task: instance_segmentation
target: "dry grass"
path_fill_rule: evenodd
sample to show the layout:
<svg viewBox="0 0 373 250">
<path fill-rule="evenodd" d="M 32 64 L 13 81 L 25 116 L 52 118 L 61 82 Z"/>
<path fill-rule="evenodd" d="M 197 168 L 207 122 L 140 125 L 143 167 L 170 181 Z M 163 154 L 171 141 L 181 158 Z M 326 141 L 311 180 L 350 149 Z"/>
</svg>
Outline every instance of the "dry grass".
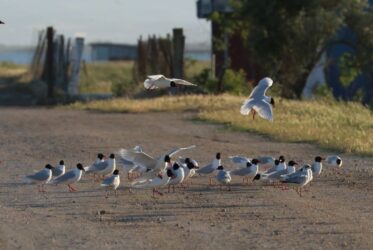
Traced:
<svg viewBox="0 0 373 250">
<path fill-rule="evenodd" d="M 96 101 L 84 104 L 82 103 L 76 103 L 70 106 L 71 108 L 93 110 L 107 112 L 174 112 L 193 111 L 197 112 L 197 118 L 201 120 L 225 124 L 232 128 L 247 131 L 268 135 L 274 139 L 283 141 L 300 142 L 311 142 L 327 148 L 338 150 L 345 152 L 367 155 L 373 155 L 373 116 L 371 111 L 367 108 L 357 103 L 347 103 L 332 101 L 300 101 L 280 99 L 274 111 L 275 115 L 273 123 L 257 118 L 254 122 L 251 117 L 240 115 L 239 109 L 245 97 L 241 97 L 229 95 L 212 96 L 196 95 L 191 96 L 169 97 L 165 97 L 143 100 L 121 99 L 116 99 L 108 101 Z"/>
</svg>

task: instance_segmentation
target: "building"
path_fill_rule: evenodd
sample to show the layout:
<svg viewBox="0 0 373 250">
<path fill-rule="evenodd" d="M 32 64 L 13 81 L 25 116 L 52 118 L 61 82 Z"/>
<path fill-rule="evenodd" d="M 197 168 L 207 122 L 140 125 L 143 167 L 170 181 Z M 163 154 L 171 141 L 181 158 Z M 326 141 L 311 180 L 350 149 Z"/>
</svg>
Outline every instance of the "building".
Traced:
<svg viewBox="0 0 373 250">
<path fill-rule="evenodd" d="M 122 44 L 108 43 L 92 43 L 90 44 L 91 50 L 91 60 L 94 61 L 105 61 L 128 60 L 132 60 L 136 59 L 137 55 L 137 46 L 135 45 Z"/>
</svg>

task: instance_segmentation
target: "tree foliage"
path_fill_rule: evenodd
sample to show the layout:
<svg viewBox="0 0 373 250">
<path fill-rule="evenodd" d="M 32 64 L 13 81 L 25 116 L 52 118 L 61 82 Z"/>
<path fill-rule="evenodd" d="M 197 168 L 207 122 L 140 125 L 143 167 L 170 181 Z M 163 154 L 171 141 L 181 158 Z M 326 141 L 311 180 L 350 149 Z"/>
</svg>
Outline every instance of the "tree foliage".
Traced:
<svg viewBox="0 0 373 250">
<path fill-rule="evenodd" d="M 240 32 L 246 43 L 253 61 L 260 65 L 263 76 L 271 76 L 283 86 L 281 94 L 286 97 L 299 97 L 301 93 L 309 73 L 323 52 L 332 44 L 338 42 L 336 35 L 339 29 L 349 26 L 356 34 L 356 59 L 353 64 L 358 70 L 371 66 L 372 53 L 366 53 L 373 50 L 373 31 L 372 27 L 373 17 L 371 9 L 366 1 L 352 0 L 309 0 L 305 1 L 293 0 L 252 0 L 248 1 L 238 0 L 230 0 L 235 10 L 228 21 L 221 21 L 228 18 L 214 14 L 213 20 L 220 20 L 224 27 L 229 33 Z"/>
</svg>

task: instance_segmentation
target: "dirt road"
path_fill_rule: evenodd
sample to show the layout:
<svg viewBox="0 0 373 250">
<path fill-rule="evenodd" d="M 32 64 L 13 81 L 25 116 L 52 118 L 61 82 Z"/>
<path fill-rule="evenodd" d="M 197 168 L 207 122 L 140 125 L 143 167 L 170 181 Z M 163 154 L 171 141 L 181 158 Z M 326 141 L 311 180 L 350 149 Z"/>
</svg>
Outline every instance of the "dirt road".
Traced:
<svg viewBox="0 0 373 250">
<path fill-rule="evenodd" d="M 294 144 L 273 142 L 268 138 L 244 133 L 227 131 L 218 126 L 191 121 L 192 115 L 179 113 L 127 114 L 108 114 L 54 109 L 0 108 L 0 248 L 11 249 L 226 249 L 261 249 L 265 248 L 280 249 L 373 249 L 373 165 L 368 159 L 342 154 L 344 161 L 344 175 L 334 177 L 329 169 L 313 182 L 310 190 L 301 198 L 293 191 L 283 191 L 257 183 L 251 186 L 242 186 L 240 177 L 235 179 L 231 192 L 219 191 L 219 187 L 207 187 L 207 177 L 196 177 L 190 188 L 153 199 L 149 190 L 136 190 L 132 195 L 124 188 L 119 189 L 119 197 L 106 199 L 104 191 L 86 177 L 75 186 L 80 192 L 69 193 L 66 186 L 47 186 L 47 195 L 38 194 L 36 186 L 19 184 L 23 176 L 41 168 L 48 162 L 55 164 L 62 158 L 70 169 L 78 162 L 90 164 L 98 151 L 108 154 L 121 148 L 141 145 L 146 152 L 155 156 L 175 147 L 196 144 L 197 148 L 187 152 L 203 165 L 211 161 L 217 151 L 222 153 L 224 166 L 233 168 L 225 157 L 236 154 L 284 156 L 302 163 L 309 162 L 317 155 L 324 155 L 339 152 L 327 152 L 311 145 L 298 143 Z M 122 182 L 127 183 L 126 176 L 122 176 Z"/>
</svg>

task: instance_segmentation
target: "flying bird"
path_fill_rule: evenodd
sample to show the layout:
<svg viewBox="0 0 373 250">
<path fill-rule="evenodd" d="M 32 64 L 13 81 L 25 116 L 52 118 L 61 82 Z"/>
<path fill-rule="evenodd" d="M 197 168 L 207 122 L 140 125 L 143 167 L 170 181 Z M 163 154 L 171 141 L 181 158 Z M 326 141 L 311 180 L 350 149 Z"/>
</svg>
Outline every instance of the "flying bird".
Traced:
<svg viewBox="0 0 373 250">
<path fill-rule="evenodd" d="M 273 114 L 272 107 L 275 107 L 275 102 L 273 98 L 265 95 L 265 93 L 269 87 L 271 87 L 273 83 L 273 79 L 266 77 L 259 81 L 258 85 L 253 89 L 250 95 L 244 102 L 242 106 L 240 111 L 242 115 L 248 115 L 251 111 L 254 119 L 256 114 L 258 113 L 260 117 L 269 121 L 273 122 Z"/>
<path fill-rule="evenodd" d="M 185 86 L 196 86 L 196 84 L 191 83 L 187 81 L 181 79 L 171 78 L 166 78 L 165 76 L 161 75 L 150 75 L 147 77 L 149 78 L 144 81 L 144 85 L 145 89 L 150 90 L 161 88 L 175 87 L 184 85 Z"/>
</svg>

